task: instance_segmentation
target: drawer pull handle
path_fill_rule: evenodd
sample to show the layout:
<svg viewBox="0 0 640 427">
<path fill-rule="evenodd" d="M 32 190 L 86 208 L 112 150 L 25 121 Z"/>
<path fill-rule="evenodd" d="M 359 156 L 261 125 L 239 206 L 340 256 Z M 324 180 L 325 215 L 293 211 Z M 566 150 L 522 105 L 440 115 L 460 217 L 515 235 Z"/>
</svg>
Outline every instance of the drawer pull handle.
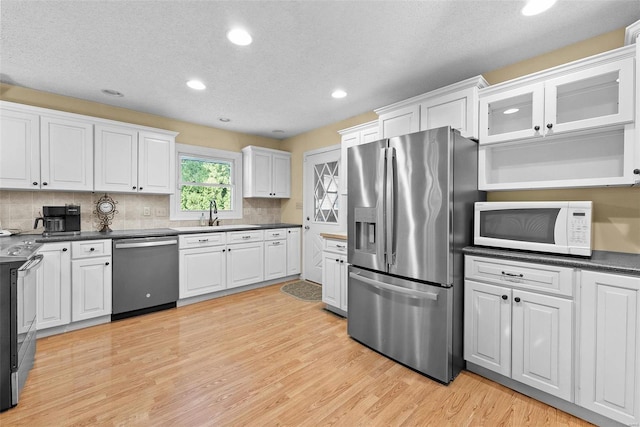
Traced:
<svg viewBox="0 0 640 427">
<path fill-rule="evenodd" d="M 522 278 L 524 277 L 523 274 L 520 274 L 510 273 L 502 271 L 501 274 L 510 277 L 517 277 Z"/>
<path fill-rule="evenodd" d="M 242 239 L 249 239 L 252 237 L 250 236 L 242 236 Z"/>
<path fill-rule="evenodd" d="M 336 244 L 336 248 L 343 249 L 346 247 L 343 245 Z"/>
<path fill-rule="evenodd" d="M 200 239 L 197 241 L 202 242 L 207 242 L 210 240 L 208 239 Z"/>
<path fill-rule="evenodd" d="M 272 236 L 276 237 L 274 236 L 278 236 L 281 234 L 279 233 L 272 233 Z"/>
<path fill-rule="evenodd" d="M 88 250 L 92 251 L 95 251 L 95 248 L 92 247 Z"/>
</svg>

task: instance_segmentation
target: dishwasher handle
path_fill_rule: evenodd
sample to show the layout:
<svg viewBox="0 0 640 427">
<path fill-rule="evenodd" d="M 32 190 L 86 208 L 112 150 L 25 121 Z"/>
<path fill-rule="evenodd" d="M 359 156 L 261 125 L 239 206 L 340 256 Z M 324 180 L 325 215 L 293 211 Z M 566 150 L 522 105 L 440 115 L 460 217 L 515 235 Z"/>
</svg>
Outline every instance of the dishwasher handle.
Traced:
<svg viewBox="0 0 640 427">
<path fill-rule="evenodd" d="M 119 241 L 114 241 L 114 248 L 117 249 L 140 248 L 162 246 L 177 245 L 177 239 L 171 240 L 161 240 L 139 241 L 129 241 L 125 240 Z"/>
</svg>

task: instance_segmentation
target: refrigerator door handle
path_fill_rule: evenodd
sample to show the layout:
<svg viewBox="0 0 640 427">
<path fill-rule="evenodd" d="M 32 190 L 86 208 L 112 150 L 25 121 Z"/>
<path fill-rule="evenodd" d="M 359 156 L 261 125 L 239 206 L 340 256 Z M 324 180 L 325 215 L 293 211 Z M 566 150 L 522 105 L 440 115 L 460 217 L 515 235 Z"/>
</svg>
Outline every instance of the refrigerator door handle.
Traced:
<svg viewBox="0 0 640 427">
<path fill-rule="evenodd" d="M 397 286 L 386 283 L 365 277 L 353 272 L 348 275 L 354 279 L 366 283 L 379 289 L 389 290 L 390 291 L 403 294 L 404 295 L 415 298 L 424 298 L 432 300 L 437 301 L 438 297 L 438 294 L 430 292 L 424 292 L 420 291 Z"/>
<path fill-rule="evenodd" d="M 387 261 L 385 249 L 385 240 L 387 236 L 384 223 L 385 213 L 385 192 L 386 168 L 386 162 L 387 148 L 382 148 L 381 151 L 378 164 L 378 172 L 379 182 L 383 183 L 377 194 L 377 200 L 376 229 L 375 233 L 376 243 L 376 249 L 379 265 L 386 265 Z"/>
<path fill-rule="evenodd" d="M 386 216 L 385 221 L 385 233 L 387 264 L 387 271 L 391 271 L 391 267 L 395 262 L 395 244 L 394 240 L 395 228 L 394 224 L 395 204 L 395 159 L 396 151 L 394 147 L 387 148 L 385 188 L 385 195 L 386 201 L 385 212 Z"/>
</svg>

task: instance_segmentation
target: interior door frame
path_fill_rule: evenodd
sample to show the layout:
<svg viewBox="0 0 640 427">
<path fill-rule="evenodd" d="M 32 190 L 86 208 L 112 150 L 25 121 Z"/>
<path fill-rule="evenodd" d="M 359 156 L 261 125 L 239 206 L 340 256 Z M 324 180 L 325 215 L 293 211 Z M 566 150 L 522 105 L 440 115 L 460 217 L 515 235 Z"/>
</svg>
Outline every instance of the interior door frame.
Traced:
<svg viewBox="0 0 640 427">
<path fill-rule="evenodd" d="M 303 216 L 302 221 L 303 225 L 302 236 L 302 248 L 303 252 L 302 263 L 302 278 L 307 280 L 307 257 L 311 255 L 307 253 L 307 240 L 306 226 L 307 216 L 311 217 L 312 213 L 307 211 L 308 202 L 309 202 L 308 198 L 314 196 L 307 191 L 306 191 L 310 183 L 308 181 L 308 157 L 314 155 L 321 154 L 336 150 L 338 151 L 338 170 L 341 170 L 341 165 L 342 161 L 341 154 L 341 143 L 303 152 Z M 339 215 L 338 220 L 338 224 L 342 229 L 346 230 L 346 219 L 345 215 Z M 340 202 L 347 201 L 342 194 L 339 194 Z"/>
</svg>

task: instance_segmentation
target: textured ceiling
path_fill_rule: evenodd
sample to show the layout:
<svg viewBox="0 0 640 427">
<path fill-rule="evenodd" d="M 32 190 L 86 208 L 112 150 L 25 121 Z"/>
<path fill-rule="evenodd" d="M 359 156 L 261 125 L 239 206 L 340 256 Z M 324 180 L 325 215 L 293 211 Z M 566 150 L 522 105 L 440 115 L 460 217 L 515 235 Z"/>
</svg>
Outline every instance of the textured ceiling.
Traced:
<svg viewBox="0 0 640 427">
<path fill-rule="evenodd" d="M 234 131 L 282 139 L 344 119 L 628 25 L 640 18 L 640 1 L 561 0 L 551 10 L 535 18 L 520 15 L 523 0 L 374 1 L 26 1 L 2 0 L 0 7 L 0 78 L 3 82 Z M 255 42 L 242 48 L 229 43 L 224 34 L 236 24 L 249 30 Z M 185 81 L 197 77 L 209 87 L 201 93 L 187 88 Z M 345 99 L 332 99 L 329 94 L 337 87 L 349 92 Z M 107 97 L 100 90 L 109 88 L 124 93 L 122 98 Z M 227 124 L 219 121 L 220 116 L 232 119 Z M 272 133 L 277 128 L 285 133 Z"/>
</svg>

